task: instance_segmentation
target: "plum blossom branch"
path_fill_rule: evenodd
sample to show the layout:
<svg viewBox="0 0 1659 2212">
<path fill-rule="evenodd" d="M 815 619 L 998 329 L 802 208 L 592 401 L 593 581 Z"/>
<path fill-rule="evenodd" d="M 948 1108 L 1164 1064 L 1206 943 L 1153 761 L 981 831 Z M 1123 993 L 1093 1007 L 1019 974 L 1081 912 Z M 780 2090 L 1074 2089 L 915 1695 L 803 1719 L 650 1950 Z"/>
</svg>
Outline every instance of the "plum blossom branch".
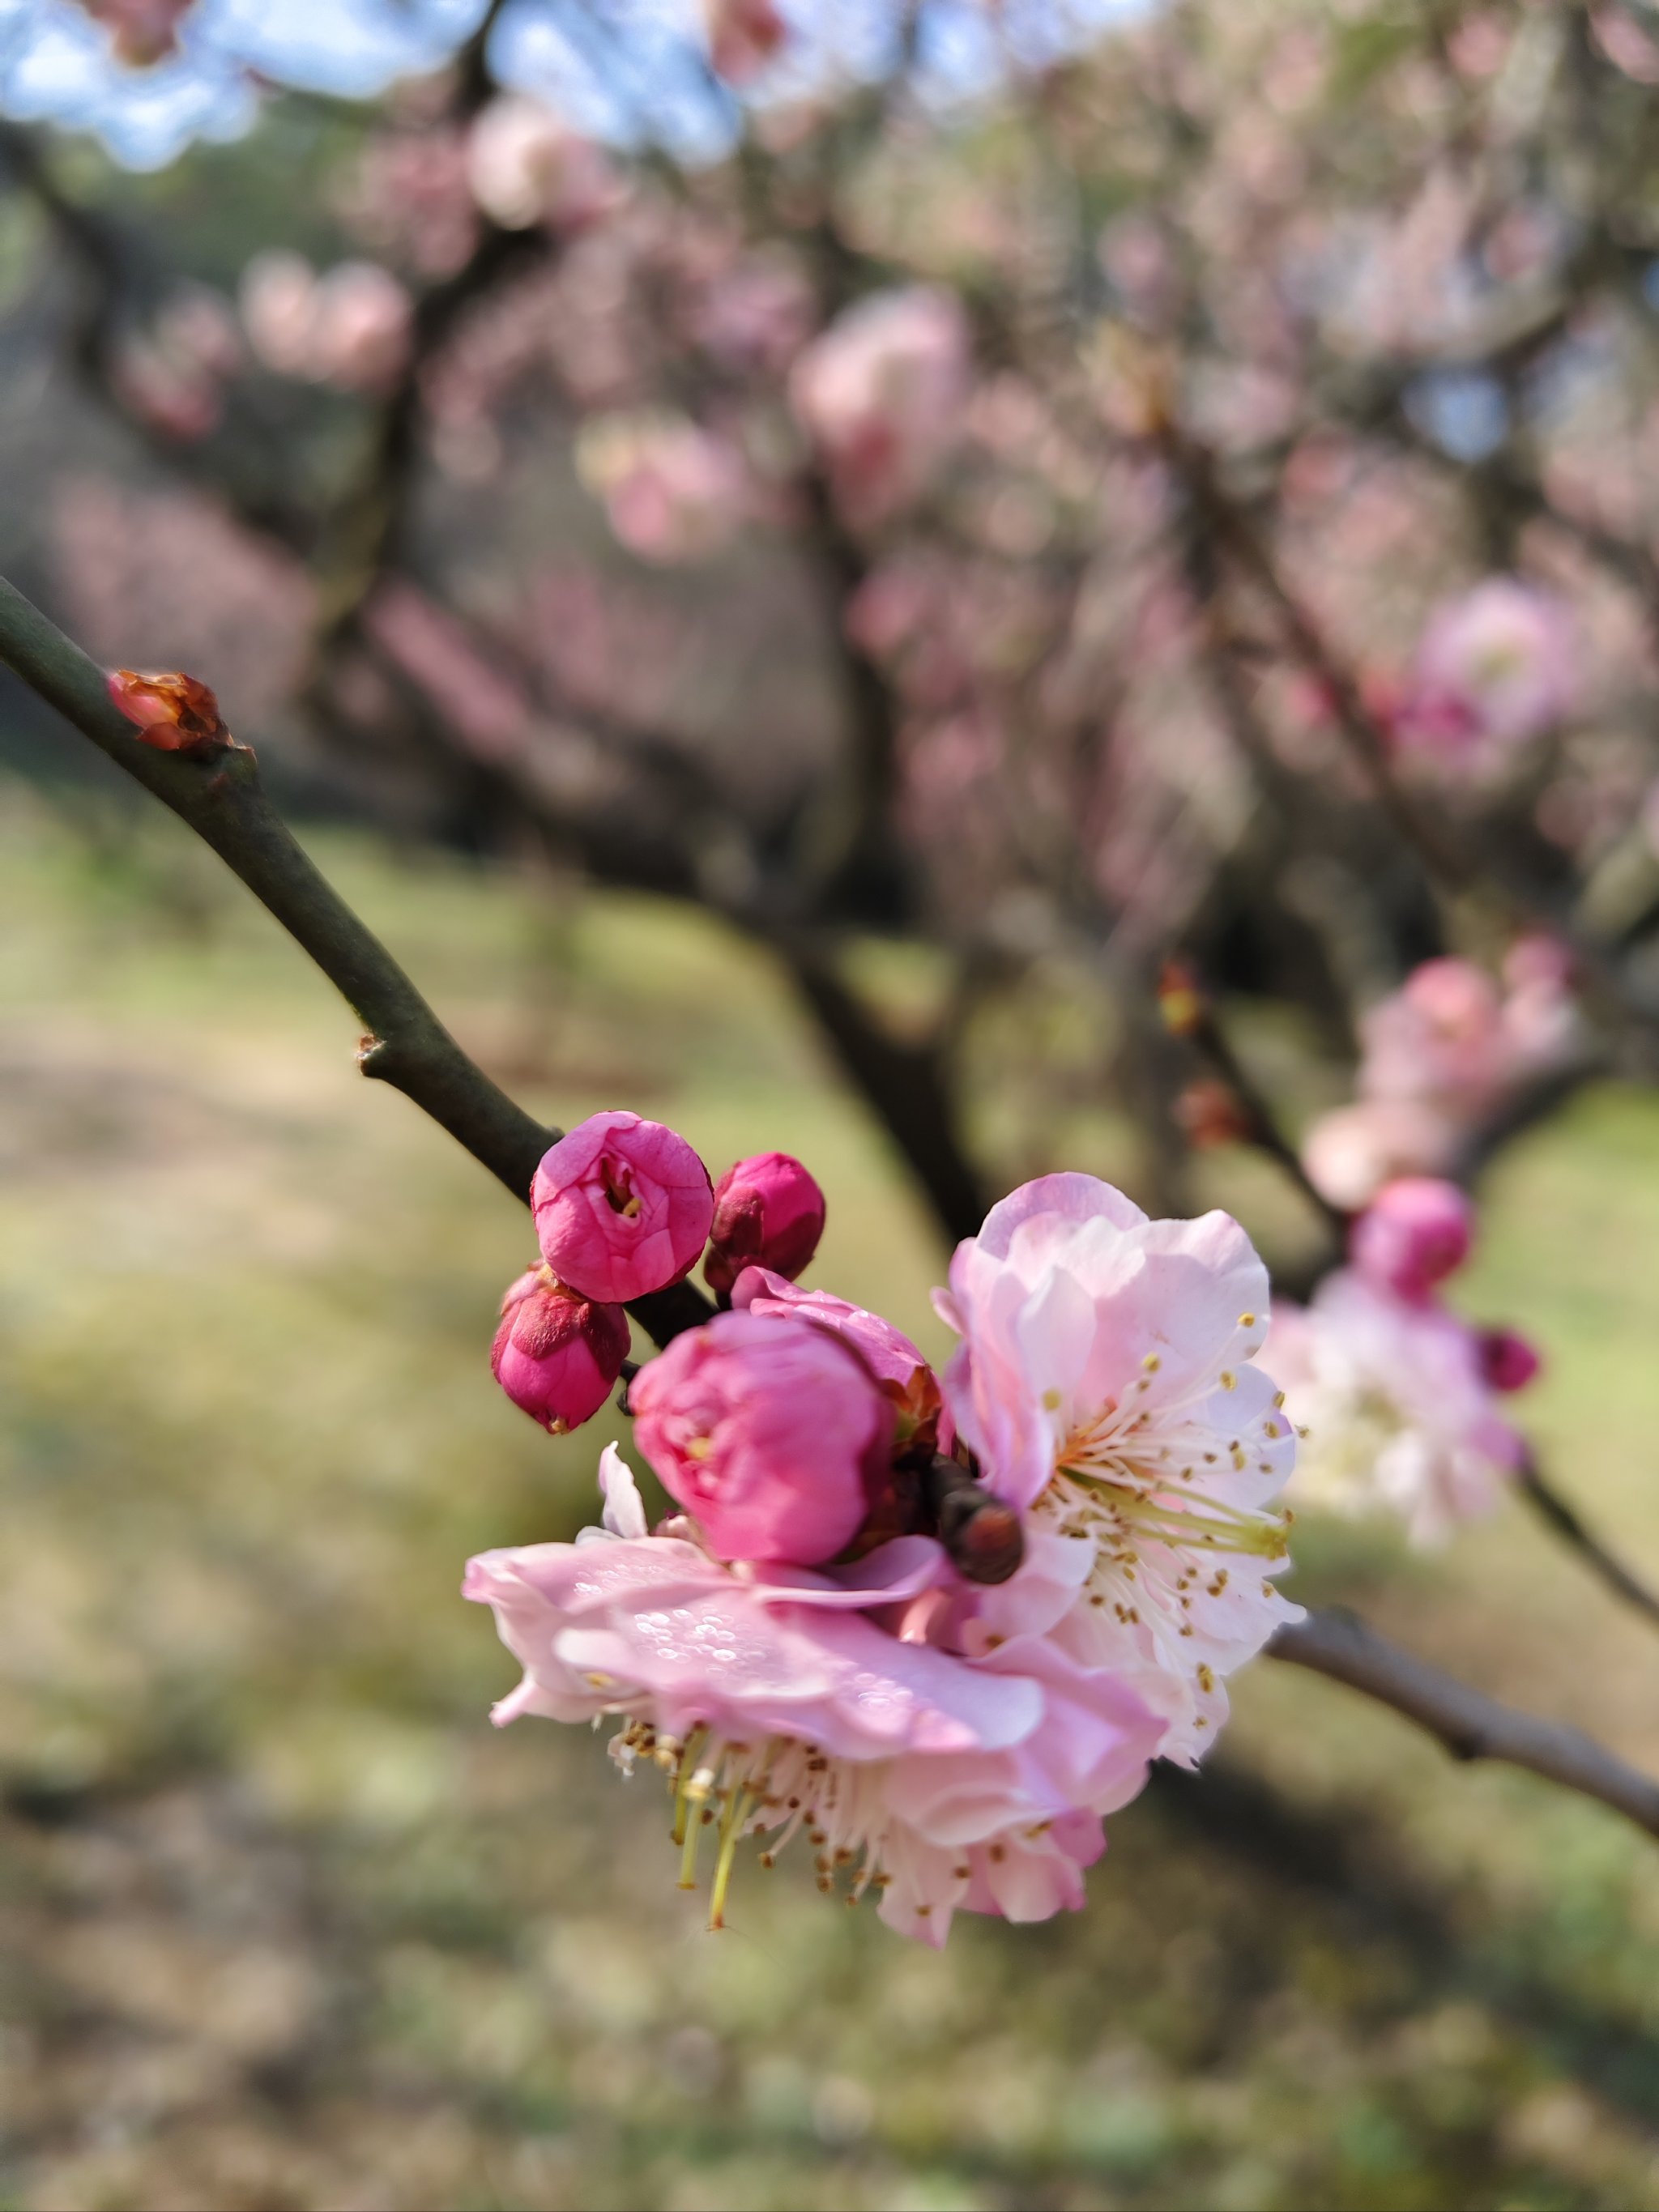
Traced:
<svg viewBox="0 0 1659 2212">
<path fill-rule="evenodd" d="M 203 837 L 312 957 L 371 1028 L 359 1061 L 364 1072 L 401 1090 L 522 1199 L 554 1134 L 522 1111 L 465 1054 L 391 955 L 321 875 L 264 797 L 252 750 L 224 741 L 197 751 L 162 751 L 144 742 L 112 702 L 102 671 L 10 584 L 0 578 L 0 659 L 104 753 Z M 1520 1714 L 1401 1651 L 1352 1618 L 1331 1613 L 1279 1631 L 1269 1650 L 1281 1658 L 1345 1681 L 1428 1729 L 1460 1758 L 1492 1757 L 1528 1768 L 1609 1805 L 1659 1835 L 1659 1784 L 1644 1779 L 1581 1733 Z M 686 1283 L 630 1302 L 629 1311 L 662 1343 L 707 1316 L 708 1303 Z"/>
<path fill-rule="evenodd" d="M 358 1052 L 362 1072 L 402 1091 L 526 1203 L 537 1165 L 557 1135 L 520 1109 L 464 1052 L 392 957 L 316 868 L 265 796 L 252 750 L 227 744 L 198 753 L 160 751 L 144 742 L 109 699 L 103 672 L 13 586 L 0 578 L 0 659 L 104 753 L 192 829 L 273 915 L 356 1011 L 370 1031 Z M 699 1292 L 683 1284 L 634 1302 L 630 1309 L 649 1333 L 665 1340 L 710 1310 Z"/>
<path fill-rule="evenodd" d="M 1310 1613 L 1303 1621 L 1279 1628 L 1267 1650 L 1271 1656 L 1330 1677 L 1392 1708 L 1437 1739 L 1452 1757 L 1463 1761 L 1490 1760 L 1522 1768 L 1607 1805 L 1655 1837 L 1659 1837 L 1659 1782 L 1632 1768 L 1577 1727 L 1543 1720 L 1502 1704 L 1429 1662 L 1396 1647 L 1356 1616 L 1340 1607 Z"/>
</svg>

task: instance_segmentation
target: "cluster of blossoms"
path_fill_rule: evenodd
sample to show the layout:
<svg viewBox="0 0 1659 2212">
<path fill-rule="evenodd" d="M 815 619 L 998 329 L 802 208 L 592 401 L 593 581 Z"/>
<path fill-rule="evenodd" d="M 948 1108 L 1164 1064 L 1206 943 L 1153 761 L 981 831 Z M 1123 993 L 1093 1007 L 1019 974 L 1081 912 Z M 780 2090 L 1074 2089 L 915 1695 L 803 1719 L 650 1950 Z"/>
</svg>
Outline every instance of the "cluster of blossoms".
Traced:
<svg viewBox="0 0 1659 2212">
<path fill-rule="evenodd" d="M 1255 1360 L 1267 1332 L 1267 1278 L 1243 1231 L 1227 1216 L 1152 1222 L 1111 1187 L 1082 1174 L 1045 1176 L 1005 1199 L 956 1254 L 939 1310 L 962 1340 L 941 1378 L 894 1325 L 824 1291 L 798 1288 L 823 1228 L 823 1194 L 801 1164 L 778 1153 L 741 1162 L 715 1185 L 681 1137 L 629 1113 L 586 1121 L 545 1155 L 532 1193 L 543 1262 L 508 1291 L 494 1364 L 513 1398 L 549 1428 L 568 1429 L 596 1412 L 627 1359 L 626 1304 L 681 1281 L 707 1247 L 704 1275 L 721 1309 L 629 1376 L 636 1443 L 674 1508 L 654 1528 L 614 1445 L 602 1455 L 603 1522 L 574 1540 L 486 1553 L 469 1564 L 465 1595 L 489 1604 L 525 1675 L 494 1716 L 616 1722 L 612 1759 L 666 1775 L 684 1887 L 693 1886 L 702 1830 L 714 1830 L 713 1922 L 720 1924 L 738 1844 L 757 1837 L 763 1863 L 805 1829 L 824 1893 L 877 1891 L 889 1925 L 938 1945 L 957 1908 L 1034 1921 L 1082 1902 L 1082 1872 L 1104 1849 L 1103 1818 L 1136 1795 L 1155 1756 L 1192 1765 L 1227 1715 L 1224 1679 L 1297 1613 L 1274 1586 L 1286 1562 L 1285 1517 L 1276 1508 L 1296 1448 L 1281 1397 Z"/>
<path fill-rule="evenodd" d="M 1294 1478 L 1297 1498 L 1350 1515 L 1382 1510 L 1401 1517 L 1417 1543 L 1440 1541 L 1456 1525 L 1492 1510 L 1525 1460 L 1523 1440 L 1500 1412 L 1498 1400 L 1530 1382 L 1540 1363 L 1531 1346 L 1510 1330 L 1474 1328 L 1443 1304 L 1439 1289 L 1467 1261 L 1473 1237 L 1473 1207 L 1455 1185 L 1430 1177 L 1406 1177 L 1387 1183 L 1351 1230 L 1348 1265 L 1327 1277 L 1306 1309 L 1279 1303 L 1264 1356 L 1304 1437 Z"/>
<path fill-rule="evenodd" d="M 298 254 L 276 248 L 255 256 L 243 272 L 240 288 L 242 317 L 251 346 L 266 367 L 281 374 L 363 392 L 382 392 L 395 379 L 409 352 L 413 303 L 400 281 L 376 261 L 348 259 L 320 276 Z"/>
<path fill-rule="evenodd" d="M 1362 1056 L 1355 1103 L 1320 1117 L 1308 1133 L 1303 1160 L 1311 1180 L 1333 1203 L 1349 1210 L 1366 1205 L 1387 1181 L 1400 1175 L 1441 1175 L 1455 1166 L 1468 1139 L 1523 1086 L 1566 1067 L 1582 1047 L 1581 1024 L 1571 986 L 1571 962 L 1559 944 L 1536 936 L 1518 940 L 1505 960 L 1502 989 L 1485 970 L 1462 957 L 1436 958 L 1417 967 L 1402 987 L 1372 1006 L 1361 1022 Z"/>
</svg>

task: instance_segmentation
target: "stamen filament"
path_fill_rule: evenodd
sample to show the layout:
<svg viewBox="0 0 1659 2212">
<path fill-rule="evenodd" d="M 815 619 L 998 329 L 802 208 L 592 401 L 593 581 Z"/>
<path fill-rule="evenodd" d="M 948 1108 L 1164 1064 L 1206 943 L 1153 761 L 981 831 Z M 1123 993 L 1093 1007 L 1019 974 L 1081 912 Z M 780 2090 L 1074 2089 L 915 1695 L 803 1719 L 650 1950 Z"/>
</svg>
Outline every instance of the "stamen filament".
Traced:
<svg viewBox="0 0 1659 2212">
<path fill-rule="evenodd" d="M 730 1792 L 721 1822 L 720 1850 L 712 1891 L 709 1929 L 720 1929 L 725 1926 L 724 1908 L 738 1841 L 742 1835 L 754 1801 L 750 1788 L 733 1788 Z"/>
</svg>

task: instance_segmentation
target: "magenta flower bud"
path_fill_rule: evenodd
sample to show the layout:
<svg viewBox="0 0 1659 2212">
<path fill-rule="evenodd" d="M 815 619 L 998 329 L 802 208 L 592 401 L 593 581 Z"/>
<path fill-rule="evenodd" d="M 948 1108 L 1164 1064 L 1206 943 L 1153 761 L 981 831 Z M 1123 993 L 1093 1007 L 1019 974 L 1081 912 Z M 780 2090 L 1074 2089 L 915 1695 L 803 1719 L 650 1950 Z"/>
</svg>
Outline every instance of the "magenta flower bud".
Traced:
<svg viewBox="0 0 1659 2212">
<path fill-rule="evenodd" d="M 707 1170 L 690 1145 L 672 1130 L 630 1112 L 615 1110 L 590 1116 L 546 1152 L 532 1182 L 531 1201 L 542 1253 L 560 1281 L 585 1297 L 621 1304 L 663 1288 L 686 1275 L 707 1242 L 713 1213 L 713 1194 Z"/>
<path fill-rule="evenodd" d="M 815 1565 L 834 1558 L 852 1540 L 890 1476 L 893 1410 L 863 1363 L 841 1340 L 808 1322 L 732 1312 L 678 1337 L 642 1370 L 630 1389 L 639 1446 L 672 1496 L 698 1520 L 711 1549 L 720 1559 Z"/>
<path fill-rule="evenodd" d="M 617 1379 L 630 1345 L 627 1320 L 619 1305 L 595 1304 L 567 1288 L 544 1264 L 524 1273 L 506 1292 L 491 1356 L 492 1371 L 510 1398 L 552 1434 L 563 1434 L 588 1420 L 605 1402 Z"/>
<path fill-rule="evenodd" d="M 1474 1213 L 1469 1200 L 1455 1184 L 1435 1177 L 1403 1177 L 1385 1184 L 1351 1232 L 1350 1252 L 1354 1267 L 1372 1282 L 1414 1304 L 1422 1304 L 1437 1286 L 1467 1261 L 1473 1240 Z"/>
<path fill-rule="evenodd" d="M 711 1244 L 704 1266 L 705 1279 L 719 1296 L 729 1296 L 738 1277 L 747 1266 L 757 1265 L 792 1281 L 811 1262 L 825 1224 L 825 1200 L 821 1188 L 800 1162 L 782 1152 L 772 1152 L 738 1161 L 714 1187 Z"/>
<path fill-rule="evenodd" d="M 1506 1395 L 1522 1389 L 1538 1374 L 1541 1364 L 1540 1354 L 1524 1337 L 1507 1328 L 1495 1328 L 1479 1332 L 1478 1346 L 1483 1375 L 1490 1389 Z"/>
</svg>

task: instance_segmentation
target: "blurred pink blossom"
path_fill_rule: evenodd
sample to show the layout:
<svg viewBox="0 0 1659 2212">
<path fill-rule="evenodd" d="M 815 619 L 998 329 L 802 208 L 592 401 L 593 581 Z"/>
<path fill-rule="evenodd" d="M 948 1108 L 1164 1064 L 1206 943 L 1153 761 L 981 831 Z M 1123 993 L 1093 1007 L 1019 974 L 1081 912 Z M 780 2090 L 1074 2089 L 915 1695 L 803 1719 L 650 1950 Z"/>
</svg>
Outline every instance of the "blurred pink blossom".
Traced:
<svg viewBox="0 0 1659 2212">
<path fill-rule="evenodd" d="M 1409 1303 L 1425 1303 L 1438 1285 L 1463 1266 L 1472 1246 L 1474 1218 L 1472 1202 L 1456 1185 L 1443 1179 L 1412 1176 L 1386 1182 L 1353 1226 L 1349 1238 L 1352 1264 L 1362 1276 Z"/>
<path fill-rule="evenodd" d="M 848 1546 L 890 1482 L 893 1409 L 856 1352 L 830 1333 L 795 1316 L 728 1311 L 680 1335 L 643 1368 L 630 1389 L 639 1447 L 671 1495 L 694 1516 L 709 1550 L 719 1559 L 819 1565 Z"/>
<path fill-rule="evenodd" d="M 810 284 L 795 258 L 783 252 L 762 250 L 747 254 L 708 282 L 692 313 L 692 325 L 699 343 L 715 359 L 733 368 L 773 374 L 781 373 L 805 343 L 812 326 L 812 301 Z"/>
<path fill-rule="evenodd" d="M 717 75 L 739 88 L 750 82 L 780 52 L 788 34 L 788 24 L 773 0 L 702 0 L 712 66 Z"/>
<path fill-rule="evenodd" d="M 542 1254 L 561 1281 L 587 1297 L 621 1304 L 663 1288 L 685 1275 L 703 1249 L 712 1221 L 713 1195 L 708 1171 L 690 1146 L 673 1130 L 625 1109 L 592 1115 L 550 1147 L 536 1171 L 530 1196 Z"/>
<path fill-rule="evenodd" d="M 578 471 L 589 489 L 603 500 L 616 538 L 642 558 L 669 565 L 712 555 L 732 539 L 743 515 L 744 485 L 741 460 L 728 444 L 682 416 L 653 413 L 599 416 L 583 425 L 576 447 Z"/>
<path fill-rule="evenodd" d="M 948 1571 L 939 1547 L 925 1538 L 902 1538 L 830 1574 L 795 1567 L 734 1571 L 711 1559 L 674 1520 L 652 1535 L 632 1478 L 612 1446 L 601 1458 L 604 1528 L 585 1529 L 574 1542 L 483 1553 L 469 1563 L 463 1594 L 492 1607 L 501 1638 L 526 1669 L 520 1686 L 494 1708 L 498 1725 L 529 1713 L 570 1722 L 616 1718 L 611 1755 L 625 1773 L 641 1759 L 665 1768 L 673 1785 L 683 1882 L 690 1883 L 706 1812 L 717 1852 L 710 1922 L 721 1926 L 736 1848 L 746 1835 L 763 1840 L 765 1864 L 805 1826 L 819 1844 L 819 1887 L 830 1892 L 843 1864 L 854 1897 L 874 1887 L 887 1924 L 937 1948 L 958 1908 L 1032 1921 L 1082 1903 L 1081 1872 L 1103 1850 L 1100 1815 L 1125 1803 L 1141 1788 L 1159 1725 L 1128 1688 L 1107 1674 L 1088 1674 L 1045 1645 L 970 1661 L 879 1628 L 869 1613 L 918 1596 Z"/>
<path fill-rule="evenodd" d="M 58 489 L 49 518 L 53 562 L 74 624 L 88 649 L 105 665 L 136 663 L 198 669 L 223 686 L 234 725 L 245 733 L 291 696 L 307 665 L 316 609 L 314 587 L 298 560 L 239 526 L 212 500 L 198 493 L 131 491 L 95 478 L 70 477 Z"/>
<path fill-rule="evenodd" d="M 789 386 L 795 416 L 823 456 L 838 501 L 852 522 L 875 525 L 911 502 L 926 489 L 957 435 L 969 390 L 969 337 L 965 315 L 954 293 L 921 285 L 873 294 L 847 310 L 797 359 Z"/>
<path fill-rule="evenodd" d="M 1528 741 L 1560 722 L 1571 710 L 1575 695 L 1571 626 L 1565 609 L 1553 595 L 1507 577 L 1494 577 L 1439 608 L 1430 619 L 1419 647 L 1412 681 L 1395 713 L 1394 729 L 1401 744 L 1449 763 L 1468 764 L 1489 758 L 1492 751 Z"/>
<path fill-rule="evenodd" d="M 1405 1176 L 1440 1174 L 1455 1164 L 1460 1133 L 1459 1124 L 1426 1103 L 1409 1100 L 1365 1098 L 1318 1116 L 1301 1146 L 1303 1162 L 1314 1185 L 1332 1204 L 1351 1212 L 1364 1207 L 1388 1181 Z"/>
<path fill-rule="evenodd" d="M 223 400 L 219 380 L 193 364 L 179 360 L 151 337 L 134 334 L 115 349 L 110 365 L 111 386 L 121 404 L 148 427 L 165 437 L 189 445 L 210 434 L 222 419 Z"/>
<path fill-rule="evenodd" d="M 517 94 L 501 94 L 473 122 L 465 155 L 471 192 L 483 212 L 505 229 L 526 229 L 540 223 L 562 231 L 578 228 L 608 212 L 617 203 L 620 190 L 615 170 L 599 148 L 576 132 L 540 100 Z"/>
<path fill-rule="evenodd" d="M 1544 939 L 1523 939 L 1512 949 L 1505 965 L 1506 991 L 1473 963 L 1452 957 L 1422 963 L 1401 988 L 1371 1007 L 1360 1021 L 1362 1056 L 1357 1079 L 1358 1101 L 1316 1120 L 1304 1143 L 1303 1158 L 1313 1181 L 1333 1203 L 1352 1209 L 1364 1205 L 1393 1176 L 1443 1175 L 1453 1166 L 1464 1139 L 1521 1085 L 1569 1065 L 1579 1048 L 1583 1028 L 1570 985 L 1571 967 L 1560 948 Z"/>
<path fill-rule="evenodd" d="M 1456 1525 L 1492 1510 L 1522 1461 L 1522 1440 L 1496 1410 L 1480 1334 L 1437 1302 L 1406 1300 L 1352 1269 L 1328 1276 L 1306 1309 L 1281 1304 L 1261 1358 L 1286 1395 L 1286 1411 L 1304 1432 L 1291 1492 L 1293 1499 L 1353 1515 L 1382 1508 L 1399 1516 L 1419 1544 L 1442 1540 Z"/>
<path fill-rule="evenodd" d="M 458 130 L 429 126 L 418 129 L 395 128 L 371 139 L 338 198 L 342 216 L 365 244 L 429 277 L 444 277 L 461 268 L 474 247 L 478 230 L 477 212 L 469 180 L 465 137 Z"/>
<path fill-rule="evenodd" d="M 235 316 L 228 301 L 207 286 L 182 286 L 163 301 L 146 330 L 131 332 L 117 344 L 111 367 L 112 382 L 121 402 L 153 429 L 184 442 L 196 442 L 217 427 L 223 415 L 222 386 L 245 362 L 245 352 Z"/>
<path fill-rule="evenodd" d="M 130 66 L 146 69 L 171 56 L 177 49 L 179 27 L 195 0 L 76 0 L 85 14 L 110 31 L 115 57 Z"/>
<path fill-rule="evenodd" d="M 1060 1173 L 1024 1185 L 992 1210 L 979 1236 L 958 1246 L 939 1311 L 963 1340 L 944 1378 L 947 1401 L 991 1492 L 1028 1513 L 1026 1564 L 1006 1584 L 976 1594 L 975 1648 L 1044 1635 L 1084 1666 L 1115 1672 L 1166 1720 L 1162 1755 L 1192 1765 L 1228 1714 L 1223 1678 L 1256 1653 L 1281 1622 L 1297 1617 L 1272 1581 L 1287 1562 L 1285 1524 L 1273 1504 L 1295 1460 L 1295 1439 L 1264 1371 L 1252 1362 L 1267 1331 L 1267 1274 L 1239 1224 L 1218 1212 L 1195 1221 L 1152 1221 L 1113 1188 L 1088 1176 Z"/>
<path fill-rule="evenodd" d="M 276 373 L 367 392 L 381 392 L 395 379 L 408 356 L 413 307 L 405 287 L 380 264 L 360 260 L 343 262 L 319 277 L 302 257 L 280 249 L 256 255 L 243 272 L 241 292 L 242 319 L 255 353 Z"/>
<path fill-rule="evenodd" d="M 532 709 L 522 688 L 481 649 L 464 623 L 410 583 L 392 577 L 380 586 L 364 607 L 364 625 L 373 640 L 428 697 L 477 758 L 492 761 L 507 760 L 522 751 L 533 729 Z"/>
</svg>

